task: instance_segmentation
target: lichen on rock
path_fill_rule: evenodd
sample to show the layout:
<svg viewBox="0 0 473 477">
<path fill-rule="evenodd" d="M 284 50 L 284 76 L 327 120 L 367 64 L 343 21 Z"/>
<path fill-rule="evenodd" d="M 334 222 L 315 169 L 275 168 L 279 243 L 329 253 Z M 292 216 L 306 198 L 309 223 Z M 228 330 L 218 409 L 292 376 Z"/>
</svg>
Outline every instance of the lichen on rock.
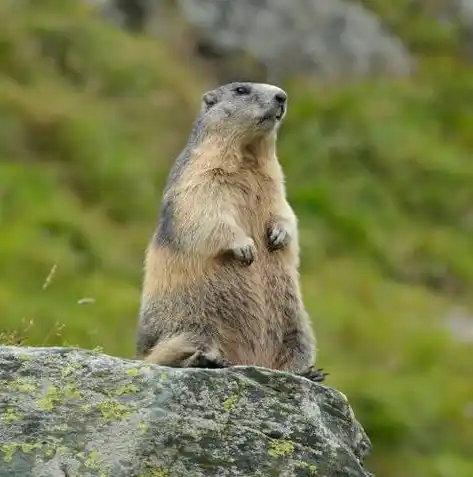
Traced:
<svg viewBox="0 0 473 477">
<path fill-rule="evenodd" d="M 0 347 L 0 477 L 33 476 L 63 477 L 250 476 L 370 476 L 363 466 L 363 459 L 370 449 L 370 441 L 357 421 L 345 397 L 336 390 L 291 374 L 254 367 L 240 366 L 223 370 L 165 368 L 74 348 L 32 348 Z"/>
</svg>

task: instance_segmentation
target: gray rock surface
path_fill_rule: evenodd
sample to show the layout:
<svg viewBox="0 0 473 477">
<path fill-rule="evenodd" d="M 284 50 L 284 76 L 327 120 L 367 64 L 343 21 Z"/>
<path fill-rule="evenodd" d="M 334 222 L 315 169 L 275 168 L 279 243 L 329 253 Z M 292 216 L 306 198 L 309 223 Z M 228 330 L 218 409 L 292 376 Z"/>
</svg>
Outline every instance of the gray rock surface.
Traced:
<svg viewBox="0 0 473 477">
<path fill-rule="evenodd" d="M 371 446 L 368 438 L 356 420 L 346 398 L 338 391 L 290 374 L 251 367 L 237 367 L 223 370 L 176 369 L 148 365 L 144 362 L 115 358 L 92 351 L 69 348 L 32 348 L 0 347 L 0 477 L 93 477 L 284 476 L 369 476 L 362 463 Z"/>
<path fill-rule="evenodd" d="M 376 74 L 407 75 L 411 70 L 411 60 L 401 41 L 385 31 L 378 18 L 360 5 L 341 0 L 240 0 L 177 0 L 187 20 L 198 29 L 203 38 L 212 43 L 216 49 L 230 53 L 240 51 L 252 56 L 265 65 L 270 75 L 276 78 L 287 72 L 295 74 L 307 74 L 326 79 L 356 78 Z"/>
<path fill-rule="evenodd" d="M 175 30 L 185 28 L 181 22 L 177 22 L 172 12 L 178 11 L 193 33 L 186 35 L 195 42 L 195 50 L 225 70 L 223 80 L 235 80 L 247 64 L 253 65 L 247 73 L 253 80 L 255 71 L 264 70 L 266 80 L 277 81 L 288 75 L 305 75 L 322 80 L 354 80 L 361 77 L 381 74 L 405 76 L 411 73 L 414 67 L 413 61 L 401 40 L 385 30 L 377 16 L 353 1 L 341 0 L 209 0 L 177 0 L 173 7 L 162 0 L 82 0 L 99 5 L 108 17 L 133 29 L 143 29 L 156 36 L 164 38 L 170 37 Z"/>
</svg>

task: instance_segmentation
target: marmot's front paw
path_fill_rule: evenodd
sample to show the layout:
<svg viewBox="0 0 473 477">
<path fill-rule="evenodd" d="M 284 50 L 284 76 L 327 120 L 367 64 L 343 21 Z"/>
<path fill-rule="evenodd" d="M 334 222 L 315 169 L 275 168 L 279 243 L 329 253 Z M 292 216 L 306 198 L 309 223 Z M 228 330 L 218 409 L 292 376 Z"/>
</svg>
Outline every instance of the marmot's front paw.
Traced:
<svg viewBox="0 0 473 477">
<path fill-rule="evenodd" d="M 286 247 L 289 243 L 291 238 L 289 233 L 287 229 L 281 223 L 276 223 L 271 225 L 268 229 L 268 246 L 269 250 L 277 250 Z"/>
<path fill-rule="evenodd" d="M 232 363 L 224 359 L 211 356 L 207 354 L 201 350 L 199 350 L 184 363 L 185 367 L 207 368 L 214 369 L 231 367 Z"/>
<path fill-rule="evenodd" d="M 251 241 L 244 245 L 236 247 L 231 250 L 234 258 L 243 264 L 247 266 L 251 265 L 255 259 L 256 255 L 256 248 L 252 239 L 248 239 Z"/>
<path fill-rule="evenodd" d="M 308 369 L 298 374 L 314 382 L 321 382 L 325 381 L 325 377 L 330 373 L 326 373 L 321 369 L 316 369 L 315 367 L 311 366 Z"/>
</svg>

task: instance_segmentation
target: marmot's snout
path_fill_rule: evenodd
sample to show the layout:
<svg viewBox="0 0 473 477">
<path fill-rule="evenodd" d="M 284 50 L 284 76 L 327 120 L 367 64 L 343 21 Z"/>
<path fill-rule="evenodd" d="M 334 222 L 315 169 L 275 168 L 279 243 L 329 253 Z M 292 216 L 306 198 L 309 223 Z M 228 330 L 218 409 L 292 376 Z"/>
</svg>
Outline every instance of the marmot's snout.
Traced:
<svg viewBox="0 0 473 477">
<path fill-rule="evenodd" d="M 279 90 L 278 92 L 273 95 L 272 101 L 270 106 L 261 119 L 261 122 L 275 120 L 278 122 L 282 120 L 284 116 L 286 111 L 287 95 L 283 90 Z"/>
<path fill-rule="evenodd" d="M 275 102 L 280 105 L 285 105 L 285 104 L 287 100 L 287 96 L 285 92 L 281 91 L 277 93 L 276 93 L 274 97 Z"/>
<path fill-rule="evenodd" d="M 280 121 L 283 117 L 285 113 L 286 108 L 287 96 L 285 92 L 281 91 L 274 95 L 274 101 L 276 104 L 276 111 L 275 116 L 276 120 Z"/>
</svg>

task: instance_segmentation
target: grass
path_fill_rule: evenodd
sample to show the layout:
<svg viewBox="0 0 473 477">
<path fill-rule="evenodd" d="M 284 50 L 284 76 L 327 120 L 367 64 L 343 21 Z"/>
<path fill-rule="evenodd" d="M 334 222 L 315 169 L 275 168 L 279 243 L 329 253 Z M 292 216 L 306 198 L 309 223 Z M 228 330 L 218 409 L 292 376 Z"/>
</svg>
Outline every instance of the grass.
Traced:
<svg viewBox="0 0 473 477">
<path fill-rule="evenodd" d="M 418 23 L 432 24 L 419 13 L 403 26 L 404 1 L 397 7 L 380 1 L 371 3 L 408 42 L 422 61 L 418 76 L 408 81 L 367 81 L 346 87 L 315 87 L 296 80 L 284 84 L 290 95 L 289 113 L 280 135 L 280 158 L 286 173 L 289 198 L 300 219 L 302 255 L 301 277 L 304 295 L 319 341 L 319 364 L 331 372 L 328 383 L 345 392 L 375 446 L 368 468 L 383 476 L 469 477 L 473 473 L 472 377 L 471 344 L 460 341 L 444 330 L 450 313 L 458 308 L 472 310 L 473 260 L 471 250 L 472 165 L 471 158 L 473 117 L 470 106 L 473 95 L 473 69 L 459 59 L 457 43 Z M 161 189 L 170 165 L 185 140 L 201 94 L 214 81 L 173 53 L 173 47 L 144 37 L 130 36 L 97 20 L 84 6 L 71 1 L 38 0 L 27 9 L 14 1 L 0 4 L 0 244 L 0 341 L 38 345 L 70 344 L 88 348 L 102 347 L 107 354 L 131 357 L 138 310 L 144 247 L 154 227 Z M 442 58 L 432 59 L 432 51 L 442 51 Z"/>
</svg>

